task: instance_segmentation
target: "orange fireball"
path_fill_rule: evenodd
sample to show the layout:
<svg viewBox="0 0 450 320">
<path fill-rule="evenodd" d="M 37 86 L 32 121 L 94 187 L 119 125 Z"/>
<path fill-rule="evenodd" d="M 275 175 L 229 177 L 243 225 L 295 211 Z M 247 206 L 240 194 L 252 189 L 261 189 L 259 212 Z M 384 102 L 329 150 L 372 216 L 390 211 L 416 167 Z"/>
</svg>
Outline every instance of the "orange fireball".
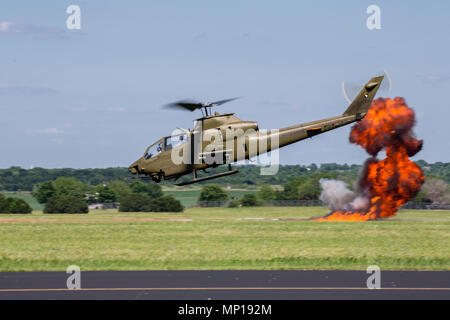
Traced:
<svg viewBox="0 0 450 320">
<path fill-rule="evenodd" d="M 368 206 L 364 209 L 332 212 L 324 217 L 313 219 L 320 221 L 330 220 L 337 221 L 364 221 L 390 217 L 396 214 L 399 208 L 418 193 L 425 179 L 422 170 L 413 162 L 408 159 L 421 150 L 423 141 L 415 138 L 412 129 L 415 123 L 415 115 L 413 110 L 407 106 L 403 98 L 398 97 L 393 100 L 381 98 L 374 100 L 365 118 L 353 126 L 350 135 L 350 142 L 358 144 L 366 150 L 372 157 L 365 163 L 359 183 L 363 196 L 368 198 Z M 374 158 L 382 149 L 386 149 L 386 158 L 380 161 Z"/>
</svg>

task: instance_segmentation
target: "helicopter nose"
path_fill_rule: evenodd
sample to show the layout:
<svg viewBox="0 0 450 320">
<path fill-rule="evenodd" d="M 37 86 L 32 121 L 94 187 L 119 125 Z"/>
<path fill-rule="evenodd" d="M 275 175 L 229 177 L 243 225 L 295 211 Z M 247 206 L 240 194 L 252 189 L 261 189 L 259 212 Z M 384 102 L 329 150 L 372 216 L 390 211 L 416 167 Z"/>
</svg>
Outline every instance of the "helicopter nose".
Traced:
<svg viewBox="0 0 450 320">
<path fill-rule="evenodd" d="M 136 174 L 138 173 L 137 166 L 131 166 L 128 168 L 129 172 L 131 172 L 132 174 Z"/>
<path fill-rule="evenodd" d="M 128 169 L 130 173 L 131 172 L 133 174 L 138 174 L 139 172 L 138 161 L 134 162 Z"/>
</svg>

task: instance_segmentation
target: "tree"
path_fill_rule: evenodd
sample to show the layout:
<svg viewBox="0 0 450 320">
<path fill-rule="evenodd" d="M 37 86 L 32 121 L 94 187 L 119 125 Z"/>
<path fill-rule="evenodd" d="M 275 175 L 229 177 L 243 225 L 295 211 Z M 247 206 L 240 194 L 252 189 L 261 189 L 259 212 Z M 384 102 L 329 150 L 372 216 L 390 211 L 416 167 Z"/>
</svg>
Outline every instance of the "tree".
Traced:
<svg viewBox="0 0 450 320">
<path fill-rule="evenodd" d="M 88 213 L 88 208 L 87 204 L 85 200 L 79 197 L 73 195 L 65 194 L 59 194 L 61 195 L 56 195 L 50 198 L 47 202 L 43 211 L 45 213 Z"/>
<path fill-rule="evenodd" d="M 321 192 L 321 188 L 318 182 L 309 181 L 307 182 L 302 184 L 298 187 L 298 191 L 297 192 L 298 198 L 296 199 L 305 200 L 315 200 L 319 199 Z"/>
<path fill-rule="evenodd" d="M 32 212 L 32 209 L 27 202 L 26 202 L 22 199 L 12 198 L 8 198 L 9 202 L 9 212 L 12 213 L 22 213 L 27 214 Z"/>
<path fill-rule="evenodd" d="M 173 212 L 181 212 L 184 210 L 184 206 L 182 205 L 180 201 L 174 198 L 173 195 L 167 195 L 157 199 L 155 200 L 162 201 L 163 205 L 159 208 L 163 208 L 164 209 L 160 211 Z"/>
<path fill-rule="evenodd" d="M 415 197 L 411 199 L 412 202 L 421 203 L 430 203 L 432 202 L 428 197 L 426 193 L 422 190 L 420 190 L 416 195 Z"/>
<path fill-rule="evenodd" d="M 150 206 L 151 204 L 151 198 L 147 195 L 143 193 L 132 193 L 124 197 L 120 203 L 120 205 L 118 211 L 121 212 L 142 212 L 146 206 Z"/>
<path fill-rule="evenodd" d="M 276 194 L 274 189 L 269 185 L 265 184 L 261 185 L 259 190 L 258 193 L 258 197 L 263 200 L 273 200 L 276 198 Z"/>
<path fill-rule="evenodd" d="M 241 201 L 241 205 L 244 207 L 256 206 L 259 205 L 256 195 L 252 194 L 246 194 L 242 197 Z"/>
<path fill-rule="evenodd" d="M 147 194 L 152 198 L 157 198 L 163 196 L 163 194 L 162 189 L 160 185 L 153 182 L 147 184 Z"/>
<path fill-rule="evenodd" d="M 27 214 L 32 212 L 32 208 L 23 199 L 13 198 L 8 198 L 0 194 L 0 213 Z"/>
<path fill-rule="evenodd" d="M 116 180 L 109 182 L 106 184 L 108 188 L 112 190 L 116 196 L 116 200 L 114 201 L 121 202 L 124 197 L 132 193 L 132 191 L 129 185 L 129 184 L 119 180 Z"/>
<path fill-rule="evenodd" d="M 116 196 L 115 194 L 108 186 L 104 185 L 98 188 L 98 202 L 103 203 L 111 203 L 116 201 Z"/>
<path fill-rule="evenodd" d="M 0 213 L 9 213 L 9 202 L 7 202 L 7 198 L 0 194 Z"/>
<path fill-rule="evenodd" d="M 276 200 L 315 200 L 319 199 L 321 191 L 320 182 L 319 184 L 320 179 L 325 178 L 332 179 L 336 178 L 336 173 L 332 172 L 322 173 L 317 171 L 307 176 L 303 176 L 294 178 L 284 185 L 284 190 L 280 192 L 276 192 Z"/>
<path fill-rule="evenodd" d="M 35 191 L 34 190 L 33 195 L 38 201 L 38 202 L 42 204 L 47 202 L 49 198 L 51 198 L 56 192 L 55 187 L 52 181 L 46 181 L 39 185 Z"/>
<path fill-rule="evenodd" d="M 430 199 L 434 203 L 446 203 L 450 202 L 450 190 L 449 186 L 445 181 L 435 178 L 428 178 L 425 182 L 422 189 L 425 194 L 426 198 Z"/>
<path fill-rule="evenodd" d="M 141 181 L 133 181 L 130 185 L 130 187 L 133 193 L 144 193 L 148 195 L 149 197 L 153 198 L 157 198 L 162 196 L 163 195 L 161 186 L 155 183 L 144 183 Z"/>
<path fill-rule="evenodd" d="M 94 193 L 95 189 L 94 187 L 86 185 L 74 178 L 60 177 L 53 182 L 51 181 L 47 181 L 39 185 L 33 194 L 34 197 L 41 203 L 47 203 L 50 199 L 54 197 L 67 196 L 71 196 L 77 198 L 83 202 L 85 202 L 85 198 L 87 194 Z M 77 203 L 81 203 L 78 200 Z M 52 206 L 55 204 L 53 202 Z"/>
<path fill-rule="evenodd" d="M 207 185 L 202 188 L 200 193 L 199 196 L 198 201 L 225 201 L 227 200 L 229 196 L 228 192 L 221 188 L 220 186 L 216 185 Z"/>
<path fill-rule="evenodd" d="M 184 210 L 184 206 L 180 203 L 180 201 L 175 199 L 172 195 L 166 195 L 161 197 L 157 198 L 151 200 L 151 204 L 149 206 L 145 206 L 143 211 L 154 212 L 180 212 Z"/>
<path fill-rule="evenodd" d="M 425 160 L 421 159 L 415 162 L 418 166 L 423 167 L 428 165 L 428 164 Z"/>
<path fill-rule="evenodd" d="M 85 199 L 85 194 L 93 190 L 93 187 L 86 185 L 74 178 L 58 177 L 54 183 L 56 192 L 54 193 L 57 195 L 70 195 L 75 197 Z"/>
<path fill-rule="evenodd" d="M 233 200 L 229 201 L 228 206 L 228 208 L 236 208 L 240 206 L 241 204 L 240 200 L 238 199 L 231 199 Z"/>
<path fill-rule="evenodd" d="M 305 183 L 301 184 L 298 188 L 298 199 L 303 200 L 318 200 L 320 196 L 321 192 L 320 180 L 324 178 L 329 179 L 336 179 L 336 172 L 324 173 L 317 172 L 310 176 Z"/>
<path fill-rule="evenodd" d="M 299 186 L 307 182 L 307 178 L 305 177 L 298 177 L 291 179 L 289 182 L 284 185 L 283 191 L 277 192 L 276 193 L 276 199 L 279 200 L 298 200 L 298 190 Z"/>
<path fill-rule="evenodd" d="M 115 181 L 123 182 L 124 178 L 131 177 L 131 173 L 125 168 L 83 169 L 72 169 L 68 168 L 58 169 L 46 169 L 42 168 L 24 169 L 16 166 L 5 169 L 0 169 L 0 190 L 11 191 L 30 191 L 47 181 L 54 181 L 58 178 L 62 177 L 67 178 L 74 178 L 83 183 L 89 191 L 89 186 L 95 186 L 101 183 L 105 183 L 110 187 L 110 182 Z M 275 175 L 260 175 L 260 167 L 255 165 L 249 165 L 239 166 L 240 173 L 236 175 L 225 176 L 220 179 L 222 184 L 235 186 L 250 183 L 277 185 L 286 185 L 293 177 L 309 177 L 316 173 L 333 172 L 325 170 L 330 169 L 329 164 L 319 165 L 312 164 L 308 166 L 294 165 L 280 165 L 279 172 Z M 417 162 L 422 168 L 428 179 L 432 176 L 450 183 L 450 162 L 445 163 L 443 162 L 429 163 L 419 160 Z M 349 177 L 354 180 L 357 179 L 358 173 L 363 166 L 352 164 L 348 166 L 344 165 L 336 165 L 335 169 L 339 171 L 339 175 Z M 210 169 L 212 173 L 221 173 L 227 170 L 225 166 Z M 180 182 L 187 181 L 190 179 L 187 175 L 179 179 Z M 115 192 L 118 202 L 121 196 L 116 192 L 116 189 L 112 189 Z M 199 183 L 202 186 L 207 185 L 208 181 Z M 170 182 L 163 181 L 161 185 L 166 185 Z M 90 193 L 84 189 L 84 193 Z"/>
<path fill-rule="evenodd" d="M 152 198 L 146 194 L 142 193 L 134 193 L 124 197 L 120 204 L 119 208 L 119 212 L 180 212 L 184 210 L 184 208 L 179 201 L 175 199 L 172 195 L 168 195 L 156 198 Z"/>
</svg>

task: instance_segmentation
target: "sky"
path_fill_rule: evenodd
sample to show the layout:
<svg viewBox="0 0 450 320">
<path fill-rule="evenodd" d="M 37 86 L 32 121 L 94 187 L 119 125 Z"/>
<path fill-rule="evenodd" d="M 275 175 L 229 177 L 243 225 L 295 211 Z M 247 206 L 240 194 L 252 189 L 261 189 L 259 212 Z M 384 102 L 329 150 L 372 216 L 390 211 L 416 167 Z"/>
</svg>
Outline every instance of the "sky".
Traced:
<svg viewBox="0 0 450 320">
<path fill-rule="evenodd" d="M 40 1 L 2 0 L 0 4 L 0 169 L 12 166 L 55 168 L 97 168 L 127 166 L 143 154 L 147 146 L 163 136 L 170 135 L 176 127 L 191 128 L 200 114 L 163 109 L 164 104 L 186 98 L 202 101 L 213 101 L 239 96 L 243 98 L 215 108 L 220 113 L 235 112 L 240 119 L 258 122 L 260 128 L 273 129 L 341 114 L 348 106 L 341 90 L 341 81 L 364 82 L 387 69 L 392 79 L 392 91 L 378 92 L 378 97 L 404 97 L 408 105 L 415 110 L 417 122 L 414 130 L 418 138 L 424 140 L 424 148 L 412 160 L 424 159 L 429 162 L 450 162 L 450 105 L 447 95 L 450 91 L 450 1 L 444 1 L 241 1 L 155 1 Z M 364 150 L 348 141 L 350 125 L 280 149 L 279 155 L 281 164 L 339 163 L 360 164 L 368 157 Z M 369 15 L 365 10 L 371 5 L 379 5 L 382 29 L 368 30 L 366 23 Z M 79 5 L 81 22 L 79 31 L 67 29 L 66 21 L 70 15 L 65 11 L 69 5 Z"/>
</svg>

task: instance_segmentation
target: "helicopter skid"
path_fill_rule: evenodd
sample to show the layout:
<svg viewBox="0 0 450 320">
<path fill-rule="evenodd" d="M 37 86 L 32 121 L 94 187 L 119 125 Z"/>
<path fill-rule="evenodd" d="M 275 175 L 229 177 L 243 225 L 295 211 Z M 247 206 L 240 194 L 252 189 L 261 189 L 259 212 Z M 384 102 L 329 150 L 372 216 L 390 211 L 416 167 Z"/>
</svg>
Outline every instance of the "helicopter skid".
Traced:
<svg viewBox="0 0 450 320">
<path fill-rule="evenodd" d="M 235 174 L 239 172 L 239 170 L 233 170 L 231 171 L 224 172 L 222 173 L 216 174 L 209 176 L 200 178 L 196 178 L 190 181 L 178 183 L 174 185 L 181 186 L 187 185 L 199 182 L 217 178 L 229 175 Z"/>
<path fill-rule="evenodd" d="M 136 180 L 143 181 L 150 180 L 154 180 L 150 177 L 127 177 L 123 179 L 129 181 Z"/>
</svg>

